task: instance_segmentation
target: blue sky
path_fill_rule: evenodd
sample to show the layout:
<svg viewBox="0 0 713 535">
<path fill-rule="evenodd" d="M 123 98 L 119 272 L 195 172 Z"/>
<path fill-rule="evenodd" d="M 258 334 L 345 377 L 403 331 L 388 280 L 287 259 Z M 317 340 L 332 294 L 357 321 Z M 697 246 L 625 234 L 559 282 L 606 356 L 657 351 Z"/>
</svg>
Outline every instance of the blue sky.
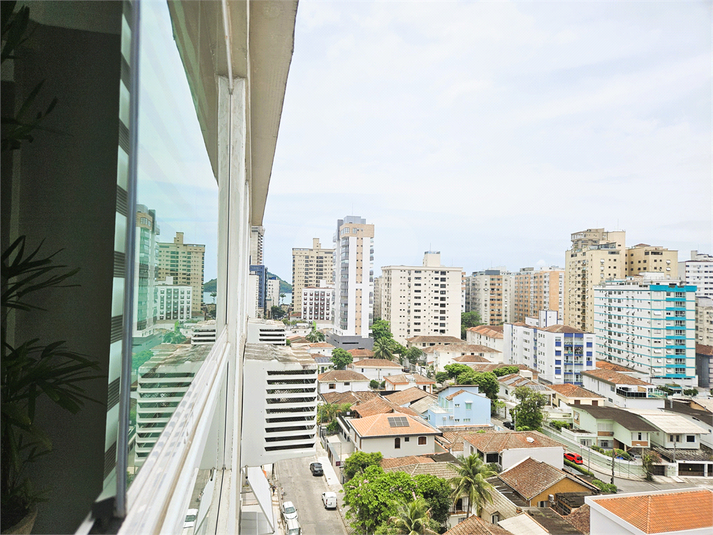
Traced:
<svg viewBox="0 0 713 535">
<path fill-rule="evenodd" d="M 425 249 L 441 250 L 443 262 L 472 271 L 503 264 L 513 271 L 525 266 L 563 265 L 570 233 L 592 227 L 627 230 L 627 245 L 643 242 L 679 249 L 679 257 L 687 257 L 691 248 L 712 253 L 711 138 L 711 2 L 320 2 L 301 0 L 298 13 L 295 45 L 265 217 L 265 261 L 272 273 L 291 279 L 291 247 L 309 247 L 314 236 L 330 247 L 337 219 L 349 214 L 360 215 L 375 225 L 375 266 L 420 263 Z"/>
</svg>

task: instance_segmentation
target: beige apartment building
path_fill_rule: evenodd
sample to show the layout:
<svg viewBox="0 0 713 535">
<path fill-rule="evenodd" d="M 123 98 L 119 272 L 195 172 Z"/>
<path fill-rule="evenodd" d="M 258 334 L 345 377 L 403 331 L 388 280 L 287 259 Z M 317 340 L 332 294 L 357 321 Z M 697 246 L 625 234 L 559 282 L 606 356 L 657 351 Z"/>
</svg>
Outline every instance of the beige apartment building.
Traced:
<svg viewBox="0 0 713 535">
<path fill-rule="evenodd" d="M 637 276 L 643 272 L 661 272 L 673 279 L 678 279 L 678 251 L 674 250 L 669 250 L 659 246 L 651 246 L 647 244 L 639 244 L 626 249 L 626 276 Z"/>
<path fill-rule="evenodd" d="M 374 320 L 381 319 L 382 315 L 382 306 L 381 306 L 383 290 L 382 286 L 383 284 L 383 275 L 378 277 L 374 277 L 374 297 L 373 316 Z"/>
<path fill-rule="evenodd" d="M 696 297 L 696 343 L 699 344 L 709 346 L 713 346 L 713 299 Z"/>
<path fill-rule="evenodd" d="M 263 250 L 263 245 L 265 229 L 263 226 L 251 226 L 250 243 L 250 258 L 249 263 L 252 265 L 264 265 Z"/>
<path fill-rule="evenodd" d="M 521 270 L 514 274 L 512 304 L 512 322 L 524 322 L 526 317 L 537 317 L 539 312 L 545 310 L 557 311 L 560 319 L 564 316 L 564 284 L 565 272 L 564 268 L 554 267 L 542 268 L 536 271 L 531 267 L 519 269 Z"/>
<path fill-rule="evenodd" d="M 482 323 L 490 325 L 498 325 L 512 321 L 512 300 L 514 288 L 514 275 L 503 268 L 495 268 L 472 273 L 472 275 L 466 278 L 466 311 L 477 311 L 480 315 Z"/>
<path fill-rule="evenodd" d="M 293 259 L 292 266 L 292 277 L 293 289 L 292 291 L 293 309 L 296 313 L 302 311 L 302 301 L 303 289 L 306 287 L 320 287 L 320 281 L 325 281 L 326 284 L 330 285 L 334 283 L 333 265 L 334 249 L 322 249 L 319 238 L 313 238 L 313 244 L 312 248 L 292 248 L 292 255 Z"/>
<path fill-rule="evenodd" d="M 625 231 L 606 231 L 602 228 L 572 233 L 571 238 L 572 244 L 565 254 L 564 305 L 564 324 L 587 332 L 594 332 L 594 287 L 607 280 L 616 279 L 624 279 L 627 273 L 626 266 Z"/>
<path fill-rule="evenodd" d="M 199 244 L 184 244 L 184 232 L 176 232 L 173 243 L 158 243 L 158 271 L 157 280 L 164 280 L 168 277 L 172 277 L 173 284 L 179 286 L 192 286 L 192 303 L 191 312 L 192 316 L 200 316 L 202 308 L 203 298 L 204 265 L 205 245 Z"/>
<path fill-rule="evenodd" d="M 422 266 L 388 266 L 382 267 L 383 284 L 381 298 L 381 307 L 382 319 L 390 322 L 391 330 L 395 340 L 405 345 L 407 339 L 417 336 L 445 335 L 458 338 L 460 334 L 460 322 L 462 286 L 462 268 L 441 266 L 440 252 L 425 252 Z"/>
</svg>

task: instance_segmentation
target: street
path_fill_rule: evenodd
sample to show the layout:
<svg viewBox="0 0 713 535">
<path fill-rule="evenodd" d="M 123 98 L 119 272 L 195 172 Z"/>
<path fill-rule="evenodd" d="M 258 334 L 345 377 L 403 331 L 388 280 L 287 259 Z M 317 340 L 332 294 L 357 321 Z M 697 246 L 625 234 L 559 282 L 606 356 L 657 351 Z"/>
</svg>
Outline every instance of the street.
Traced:
<svg viewBox="0 0 713 535">
<path fill-rule="evenodd" d="M 292 459 L 278 462 L 276 466 L 275 477 L 284 491 L 283 501 L 292 501 L 297 510 L 302 531 L 302 535 L 347 535 L 338 510 L 325 510 L 321 500 L 321 493 L 329 490 L 323 475 L 318 477 L 312 475 L 309 469 L 309 464 L 317 460 L 316 457 Z"/>
</svg>

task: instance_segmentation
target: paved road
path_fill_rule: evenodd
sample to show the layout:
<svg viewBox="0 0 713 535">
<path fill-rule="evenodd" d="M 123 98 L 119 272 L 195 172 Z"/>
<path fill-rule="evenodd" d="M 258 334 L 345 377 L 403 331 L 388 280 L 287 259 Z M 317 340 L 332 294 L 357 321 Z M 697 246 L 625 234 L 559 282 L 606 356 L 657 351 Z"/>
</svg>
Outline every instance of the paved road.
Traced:
<svg viewBox="0 0 713 535">
<path fill-rule="evenodd" d="M 322 504 L 321 493 L 329 490 L 324 477 L 312 477 L 309 467 L 310 463 L 316 461 L 315 456 L 310 458 L 294 459 L 277 462 L 275 476 L 284 490 L 284 501 L 292 501 L 297 509 L 302 530 L 302 535 L 347 535 L 339 514 L 338 510 L 325 510 Z"/>
</svg>

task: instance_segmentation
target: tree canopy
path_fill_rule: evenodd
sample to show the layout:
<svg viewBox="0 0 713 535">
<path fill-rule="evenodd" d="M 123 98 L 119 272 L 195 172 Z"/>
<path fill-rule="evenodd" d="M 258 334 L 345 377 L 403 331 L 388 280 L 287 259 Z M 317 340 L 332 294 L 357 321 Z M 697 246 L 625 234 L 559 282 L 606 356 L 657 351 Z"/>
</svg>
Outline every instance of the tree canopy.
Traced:
<svg viewBox="0 0 713 535">
<path fill-rule="evenodd" d="M 449 378 L 455 378 L 464 373 L 468 373 L 473 371 L 472 368 L 464 364 L 457 364 L 453 364 L 445 365 L 444 369 L 447 374 Z"/>
<path fill-rule="evenodd" d="M 517 387 L 514 393 L 515 397 L 520 401 L 518 405 L 511 410 L 517 429 L 526 428 L 521 430 L 536 430 L 541 427 L 543 419 L 542 408 L 546 405 L 547 399 L 545 396 L 526 387 Z"/>
<path fill-rule="evenodd" d="M 324 341 L 325 337 L 324 333 L 318 330 L 316 326 L 316 322 L 312 321 L 312 327 L 311 332 L 307 334 L 306 339 L 312 343 Z"/>
<path fill-rule="evenodd" d="M 477 326 L 482 324 L 480 314 L 476 311 L 467 312 L 461 313 L 461 339 L 466 340 L 466 332 L 468 328 Z"/>
<path fill-rule="evenodd" d="M 380 359 L 393 360 L 393 341 L 385 338 L 380 338 L 375 341 L 373 348 L 375 358 Z"/>
<path fill-rule="evenodd" d="M 352 355 L 345 350 L 341 348 L 335 348 L 332 352 L 331 360 L 336 370 L 344 370 L 348 364 L 352 363 L 353 359 Z"/>
<path fill-rule="evenodd" d="M 281 307 L 273 305 L 270 310 L 271 312 L 271 317 L 274 319 L 279 319 L 283 318 L 286 314 L 286 313 Z"/>
<path fill-rule="evenodd" d="M 393 336 L 390 329 L 390 322 L 381 319 L 373 322 L 371 327 L 372 333 L 372 338 L 376 341 L 383 339 L 392 340 Z"/>
<path fill-rule="evenodd" d="M 383 457 L 380 452 L 371 453 L 367 453 L 360 451 L 356 451 L 346 459 L 344 465 L 344 471 L 346 479 L 351 479 L 358 473 L 363 471 L 370 466 L 379 466 Z"/>
<path fill-rule="evenodd" d="M 493 372 L 497 377 L 501 377 L 507 375 L 520 372 L 518 366 L 506 366 L 494 369 Z"/>
<path fill-rule="evenodd" d="M 469 368 L 468 372 L 458 375 L 457 382 L 460 385 L 477 385 L 480 392 L 486 395 L 489 399 L 493 400 L 497 399 L 497 395 L 499 391 L 499 383 L 494 373 L 488 372 L 478 373 Z"/>
</svg>

